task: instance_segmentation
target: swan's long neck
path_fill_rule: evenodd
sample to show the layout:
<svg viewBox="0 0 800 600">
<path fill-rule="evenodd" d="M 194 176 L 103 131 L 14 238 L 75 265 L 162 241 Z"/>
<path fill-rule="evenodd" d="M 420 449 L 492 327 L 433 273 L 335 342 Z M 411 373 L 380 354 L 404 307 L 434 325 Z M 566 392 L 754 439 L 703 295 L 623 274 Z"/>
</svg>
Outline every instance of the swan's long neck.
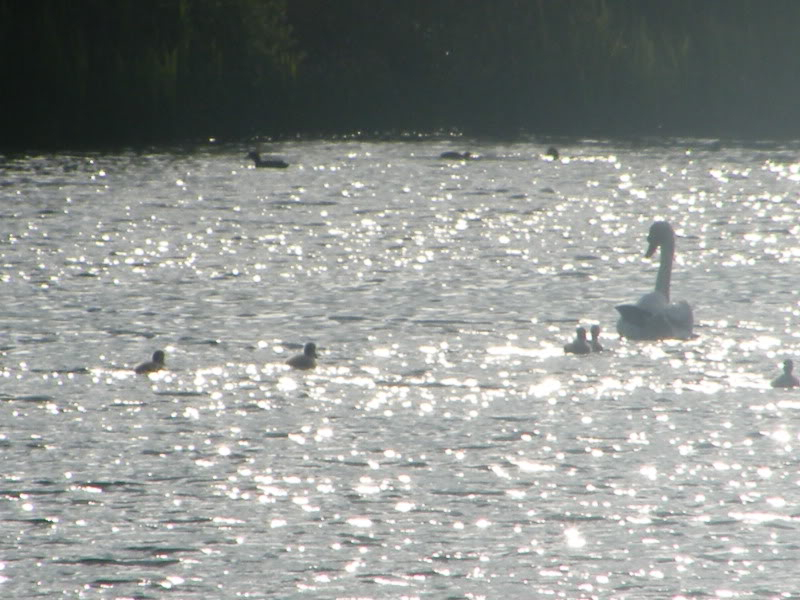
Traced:
<svg viewBox="0 0 800 600">
<path fill-rule="evenodd" d="M 663 241 L 660 251 L 660 264 L 656 281 L 655 289 L 663 294 L 668 302 L 670 297 L 670 292 L 671 274 L 674 255 L 675 245 L 674 238 L 671 237 Z"/>
</svg>

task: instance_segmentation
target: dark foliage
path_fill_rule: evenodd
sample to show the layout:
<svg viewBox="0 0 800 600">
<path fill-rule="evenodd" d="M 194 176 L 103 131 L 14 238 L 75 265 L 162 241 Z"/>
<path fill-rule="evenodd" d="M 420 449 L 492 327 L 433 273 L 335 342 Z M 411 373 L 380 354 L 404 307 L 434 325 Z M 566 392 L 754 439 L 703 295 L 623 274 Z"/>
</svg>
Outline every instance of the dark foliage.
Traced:
<svg viewBox="0 0 800 600">
<path fill-rule="evenodd" d="M 276 102 L 270 92 L 283 93 L 299 59 L 285 17 L 285 2 L 278 0 L 38 0 L 31 2 L 0 0 L 0 75 L 6 84 L 2 110 L 6 144 L 116 143 L 174 140 L 224 131 L 236 136 L 275 126 Z"/>
<path fill-rule="evenodd" d="M 742 136 L 797 137 L 797 98 L 800 91 L 800 3 L 795 0 L 569 0 L 237 0 L 0 0 L 0 72 L 5 90 L 0 108 L 1 144 L 12 147 L 167 141 L 224 137 L 451 131 L 508 137 L 521 132 L 576 135 L 674 134 L 725 137 Z"/>
</svg>

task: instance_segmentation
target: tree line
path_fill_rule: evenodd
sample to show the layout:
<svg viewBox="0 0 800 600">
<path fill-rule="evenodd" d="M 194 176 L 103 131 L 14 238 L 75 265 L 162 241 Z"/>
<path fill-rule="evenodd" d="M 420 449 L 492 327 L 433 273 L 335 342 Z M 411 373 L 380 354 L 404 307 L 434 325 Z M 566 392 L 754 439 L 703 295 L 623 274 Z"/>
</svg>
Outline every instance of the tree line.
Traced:
<svg viewBox="0 0 800 600">
<path fill-rule="evenodd" d="M 797 101 L 800 85 L 800 2 L 789 0 L 402 0 L 0 0 L 0 118 L 3 147 L 127 144 L 302 135 L 389 135 L 457 131 L 478 135 L 690 135 L 714 137 L 798 137 Z"/>
</svg>

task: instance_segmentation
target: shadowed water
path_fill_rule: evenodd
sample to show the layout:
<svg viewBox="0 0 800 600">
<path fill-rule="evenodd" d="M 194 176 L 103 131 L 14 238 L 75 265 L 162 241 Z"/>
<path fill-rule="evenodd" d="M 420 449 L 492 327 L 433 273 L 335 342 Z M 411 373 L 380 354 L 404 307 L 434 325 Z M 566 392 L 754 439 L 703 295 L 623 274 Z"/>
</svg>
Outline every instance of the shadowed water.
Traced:
<svg viewBox="0 0 800 600">
<path fill-rule="evenodd" d="M 770 388 L 784 358 L 800 358 L 800 167 L 795 146 L 722 147 L 681 140 L 633 146 L 589 141 L 561 145 L 559 161 L 542 156 L 542 144 L 472 145 L 478 160 L 445 162 L 437 157 L 452 146 L 442 142 L 297 142 L 270 149 L 290 162 L 288 170 L 253 169 L 242 146 L 165 152 L 3 157 L 0 187 L 0 331 L 0 589 L 4 598 L 537 598 L 779 598 L 795 594 L 800 512 L 797 497 L 800 391 Z M 653 289 L 658 262 L 644 259 L 648 226 L 658 219 L 670 220 L 679 236 L 671 294 L 694 305 L 696 338 L 690 341 L 632 342 L 617 338 L 615 306 Z M 577 325 L 601 324 L 603 354 L 563 355 Z M 283 363 L 308 341 L 316 342 L 320 356 L 315 371 L 293 371 Z M 167 370 L 136 377 L 132 368 L 164 348 Z"/>
</svg>

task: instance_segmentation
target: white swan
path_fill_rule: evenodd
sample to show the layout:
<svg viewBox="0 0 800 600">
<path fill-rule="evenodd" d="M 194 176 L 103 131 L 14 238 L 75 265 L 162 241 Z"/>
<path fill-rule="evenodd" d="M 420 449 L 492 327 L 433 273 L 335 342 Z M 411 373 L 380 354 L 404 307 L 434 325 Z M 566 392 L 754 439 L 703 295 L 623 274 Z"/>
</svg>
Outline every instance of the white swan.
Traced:
<svg viewBox="0 0 800 600">
<path fill-rule="evenodd" d="M 685 339 L 693 337 L 693 314 L 691 306 L 685 301 L 670 304 L 670 281 L 675 248 L 675 235 L 672 227 L 667 221 L 658 221 L 651 225 L 648 236 L 648 248 L 645 255 L 648 259 L 654 254 L 656 249 L 660 247 L 660 265 L 656 280 L 655 290 L 643 296 L 634 304 L 619 305 L 615 309 L 621 314 L 617 324 L 617 330 L 620 336 L 636 340 L 655 340 L 672 338 Z"/>
<path fill-rule="evenodd" d="M 592 349 L 586 338 L 587 334 L 585 327 L 578 327 L 576 330 L 576 339 L 569 343 L 564 345 L 564 353 L 585 354 L 590 353 Z"/>
<path fill-rule="evenodd" d="M 792 374 L 793 368 L 793 361 L 787 358 L 783 363 L 783 373 L 771 382 L 771 387 L 782 388 L 800 387 L 800 380 Z"/>
</svg>

